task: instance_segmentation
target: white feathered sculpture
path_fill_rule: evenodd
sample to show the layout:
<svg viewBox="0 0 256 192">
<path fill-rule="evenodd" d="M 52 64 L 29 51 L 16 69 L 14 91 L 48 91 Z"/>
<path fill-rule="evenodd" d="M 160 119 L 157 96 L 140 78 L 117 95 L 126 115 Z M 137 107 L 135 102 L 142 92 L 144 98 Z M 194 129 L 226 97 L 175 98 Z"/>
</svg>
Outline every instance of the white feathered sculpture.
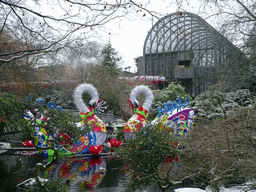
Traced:
<svg viewBox="0 0 256 192">
<path fill-rule="evenodd" d="M 82 118 L 82 123 L 91 125 L 93 130 L 96 134 L 96 145 L 102 145 L 105 141 L 107 132 L 105 124 L 94 114 L 95 108 L 99 105 L 101 101 L 99 98 L 98 93 L 96 88 L 90 84 L 85 83 L 80 85 L 75 89 L 73 96 L 76 105 L 80 112 L 80 114 Z M 89 102 L 89 108 L 86 106 L 82 98 L 82 94 L 86 92 L 91 96 L 91 100 Z"/>
<path fill-rule="evenodd" d="M 128 100 L 133 108 L 135 108 L 134 112 L 136 113 L 128 120 L 124 129 L 125 138 L 131 137 L 134 134 L 131 134 L 135 131 L 137 131 L 145 124 L 147 115 L 148 115 L 148 112 L 153 102 L 154 98 L 153 94 L 151 89 L 150 89 L 146 86 L 142 85 L 138 85 L 140 86 L 136 86 L 131 92 L 130 95 L 130 99 Z M 139 101 L 138 103 L 137 96 L 140 94 L 144 94 L 145 96 L 145 100 L 142 106 L 140 106 Z"/>
</svg>

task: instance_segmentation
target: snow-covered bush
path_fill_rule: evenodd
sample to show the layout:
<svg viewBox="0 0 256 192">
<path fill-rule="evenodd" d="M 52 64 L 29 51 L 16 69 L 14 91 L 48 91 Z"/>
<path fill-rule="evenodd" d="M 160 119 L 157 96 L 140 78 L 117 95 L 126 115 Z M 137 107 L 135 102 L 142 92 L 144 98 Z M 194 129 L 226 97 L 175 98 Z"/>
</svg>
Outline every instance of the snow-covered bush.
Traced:
<svg viewBox="0 0 256 192">
<path fill-rule="evenodd" d="M 219 117 L 223 117 L 231 113 L 236 109 L 239 109 L 245 107 L 252 107 L 255 103 L 255 95 L 250 92 L 249 89 L 239 89 L 239 90 L 232 92 L 225 93 L 216 91 L 209 91 L 202 94 L 197 97 L 191 102 L 190 101 L 190 106 L 196 109 L 196 112 L 197 116 L 207 118 L 209 119 Z"/>
</svg>

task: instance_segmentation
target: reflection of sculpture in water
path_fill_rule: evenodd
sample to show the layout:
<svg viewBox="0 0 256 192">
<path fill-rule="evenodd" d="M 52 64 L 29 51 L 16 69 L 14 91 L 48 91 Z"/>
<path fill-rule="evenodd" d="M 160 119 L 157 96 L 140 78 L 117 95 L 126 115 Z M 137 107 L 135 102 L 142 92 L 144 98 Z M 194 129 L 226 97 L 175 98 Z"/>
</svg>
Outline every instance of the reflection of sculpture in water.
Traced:
<svg viewBox="0 0 256 192">
<path fill-rule="evenodd" d="M 99 157 L 94 157 L 96 156 L 92 157 L 71 157 L 63 161 L 54 163 L 48 170 L 42 173 L 41 172 L 41 177 L 47 177 L 47 179 L 52 180 L 50 179 L 56 180 L 59 178 L 66 180 L 66 183 L 69 183 L 69 189 L 72 190 L 77 191 L 85 189 L 92 189 L 96 187 L 102 180 L 106 173 L 106 161 Z"/>
</svg>

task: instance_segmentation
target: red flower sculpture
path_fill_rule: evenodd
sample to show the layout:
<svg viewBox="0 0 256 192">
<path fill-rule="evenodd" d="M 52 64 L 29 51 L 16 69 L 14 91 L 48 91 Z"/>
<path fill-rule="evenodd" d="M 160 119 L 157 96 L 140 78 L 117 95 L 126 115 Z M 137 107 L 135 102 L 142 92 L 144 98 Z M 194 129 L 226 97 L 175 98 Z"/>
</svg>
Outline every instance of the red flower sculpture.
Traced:
<svg viewBox="0 0 256 192">
<path fill-rule="evenodd" d="M 112 139 L 114 140 L 110 139 L 110 142 L 107 142 L 107 145 L 112 148 L 115 147 L 120 147 L 122 143 L 122 140 L 118 141 L 117 140 L 116 138 Z"/>
<path fill-rule="evenodd" d="M 34 146 L 33 142 L 28 140 L 29 139 L 26 139 L 24 144 L 24 142 L 21 142 L 24 147 L 33 147 Z"/>
<path fill-rule="evenodd" d="M 102 152 L 102 145 L 98 146 L 97 145 L 93 146 L 89 145 L 89 150 L 91 154 L 96 155 L 97 155 Z"/>
</svg>

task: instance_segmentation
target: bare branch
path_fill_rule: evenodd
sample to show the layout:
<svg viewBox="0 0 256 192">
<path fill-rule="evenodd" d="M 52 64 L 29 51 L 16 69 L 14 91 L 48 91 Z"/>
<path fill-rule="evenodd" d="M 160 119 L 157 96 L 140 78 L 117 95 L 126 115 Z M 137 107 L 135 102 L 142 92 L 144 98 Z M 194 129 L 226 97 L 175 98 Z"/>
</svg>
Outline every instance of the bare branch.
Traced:
<svg viewBox="0 0 256 192">
<path fill-rule="evenodd" d="M 240 0 L 236 0 L 244 9 L 249 15 L 255 19 L 256 19 L 256 16 L 243 4 Z"/>
</svg>

